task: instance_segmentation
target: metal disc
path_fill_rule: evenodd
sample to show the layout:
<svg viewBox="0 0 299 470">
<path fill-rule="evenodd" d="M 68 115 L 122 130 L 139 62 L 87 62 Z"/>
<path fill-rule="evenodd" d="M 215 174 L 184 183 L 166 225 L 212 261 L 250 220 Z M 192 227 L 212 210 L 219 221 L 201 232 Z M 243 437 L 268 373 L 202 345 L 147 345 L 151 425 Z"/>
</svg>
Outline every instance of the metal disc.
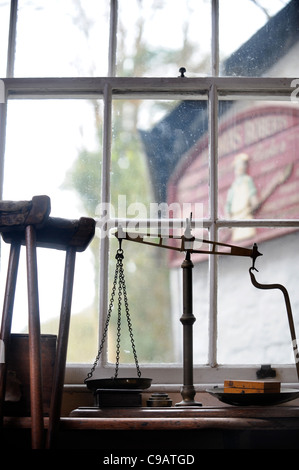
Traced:
<svg viewBox="0 0 299 470">
<path fill-rule="evenodd" d="M 86 380 L 86 384 L 89 389 L 95 391 L 98 389 L 126 389 L 145 390 L 151 386 L 152 379 L 148 378 L 108 378 L 104 379 L 94 379 Z"/>
<path fill-rule="evenodd" d="M 239 406 L 266 406 L 275 405 L 293 400 L 299 397 L 299 390 L 293 389 L 282 389 L 280 393 L 237 393 L 239 394 L 231 393 L 224 393 L 224 388 L 217 387 L 205 390 L 210 394 L 218 398 L 222 402 L 232 405 Z"/>
</svg>

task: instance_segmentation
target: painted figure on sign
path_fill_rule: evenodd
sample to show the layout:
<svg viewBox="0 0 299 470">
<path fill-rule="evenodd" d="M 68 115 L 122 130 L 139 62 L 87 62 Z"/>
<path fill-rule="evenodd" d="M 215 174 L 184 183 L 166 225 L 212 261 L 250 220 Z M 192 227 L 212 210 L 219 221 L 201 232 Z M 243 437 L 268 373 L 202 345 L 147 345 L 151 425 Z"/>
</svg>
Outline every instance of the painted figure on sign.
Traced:
<svg viewBox="0 0 299 470">
<path fill-rule="evenodd" d="M 238 220 L 249 219 L 253 219 L 253 214 L 258 204 L 257 190 L 252 178 L 248 173 L 248 154 L 242 153 L 237 155 L 234 161 L 235 178 L 228 192 L 226 204 L 226 211 L 228 218 Z M 232 239 L 236 241 L 248 239 L 254 236 L 256 232 L 255 227 L 251 227 L 247 228 L 234 228 Z"/>
</svg>

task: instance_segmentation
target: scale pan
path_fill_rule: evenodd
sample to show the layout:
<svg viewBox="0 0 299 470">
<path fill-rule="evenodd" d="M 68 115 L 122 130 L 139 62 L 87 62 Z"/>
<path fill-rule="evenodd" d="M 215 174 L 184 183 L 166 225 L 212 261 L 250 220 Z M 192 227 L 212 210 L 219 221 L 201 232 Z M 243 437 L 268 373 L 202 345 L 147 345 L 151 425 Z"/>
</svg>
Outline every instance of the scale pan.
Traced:
<svg viewBox="0 0 299 470">
<path fill-rule="evenodd" d="M 95 391 L 98 389 L 126 389 L 143 390 L 148 389 L 151 385 L 152 379 L 148 378 L 108 378 L 106 379 L 94 379 L 86 380 L 86 384 L 89 389 Z"/>
<path fill-rule="evenodd" d="M 216 387 L 215 388 L 206 390 L 207 392 L 216 397 L 222 402 L 230 405 L 241 406 L 268 406 L 275 405 L 287 402 L 295 399 L 299 397 L 299 390 L 293 389 L 281 389 L 280 393 L 237 393 L 239 394 L 231 393 L 224 393 L 224 388 Z"/>
</svg>

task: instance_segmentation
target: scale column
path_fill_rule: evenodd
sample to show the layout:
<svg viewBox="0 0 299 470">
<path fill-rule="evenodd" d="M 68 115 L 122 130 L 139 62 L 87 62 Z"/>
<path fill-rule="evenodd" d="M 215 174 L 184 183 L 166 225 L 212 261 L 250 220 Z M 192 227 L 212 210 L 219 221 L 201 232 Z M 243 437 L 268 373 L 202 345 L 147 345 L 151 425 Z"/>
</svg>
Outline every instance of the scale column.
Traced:
<svg viewBox="0 0 299 470">
<path fill-rule="evenodd" d="M 193 275 L 192 271 L 194 266 L 189 251 L 187 251 L 185 260 L 182 265 L 183 275 L 183 314 L 180 320 L 183 326 L 183 369 L 184 381 L 181 393 L 183 400 L 179 403 L 175 406 L 202 406 L 202 404 L 195 401 L 194 400 L 196 393 L 193 383 L 193 325 L 196 320 L 193 314 Z"/>
</svg>

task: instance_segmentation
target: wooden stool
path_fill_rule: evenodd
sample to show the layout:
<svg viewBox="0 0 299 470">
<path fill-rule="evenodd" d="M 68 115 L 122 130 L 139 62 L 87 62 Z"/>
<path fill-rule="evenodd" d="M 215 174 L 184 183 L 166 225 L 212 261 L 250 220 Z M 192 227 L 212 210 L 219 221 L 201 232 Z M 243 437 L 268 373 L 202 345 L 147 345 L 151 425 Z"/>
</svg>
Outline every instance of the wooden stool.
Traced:
<svg viewBox="0 0 299 470">
<path fill-rule="evenodd" d="M 46 196 L 37 196 L 27 203 L 0 202 L 0 228 L 4 242 L 11 243 L 11 250 L 8 268 L 1 329 L 1 344 L 7 358 L 9 353 L 9 343 L 18 267 L 21 244 L 26 246 L 27 263 L 29 348 L 30 374 L 31 425 L 32 448 L 37 449 L 44 447 L 44 434 L 40 337 L 40 327 L 37 266 L 36 248 L 41 247 L 66 251 L 64 281 L 56 355 L 47 439 L 47 448 L 51 447 L 54 440 L 59 423 L 63 389 L 70 318 L 75 264 L 76 252 L 83 252 L 87 247 L 95 234 L 95 221 L 90 218 L 82 218 L 78 220 L 72 220 L 49 217 L 50 209 L 50 199 Z M 6 365 L 7 359 L 4 363 L 0 364 L 0 419 L 3 420 L 3 411 L 5 395 Z M 5 225 L 1 219 L 1 211 L 7 216 L 7 212 L 10 212 L 10 218 Z M 8 206 L 14 209 L 14 218 L 12 214 L 13 210 L 7 211 Z M 12 218 L 18 220 L 16 224 L 11 223 Z M 28 215 L 24 214 L 26 205 Z"/>
</svg>

